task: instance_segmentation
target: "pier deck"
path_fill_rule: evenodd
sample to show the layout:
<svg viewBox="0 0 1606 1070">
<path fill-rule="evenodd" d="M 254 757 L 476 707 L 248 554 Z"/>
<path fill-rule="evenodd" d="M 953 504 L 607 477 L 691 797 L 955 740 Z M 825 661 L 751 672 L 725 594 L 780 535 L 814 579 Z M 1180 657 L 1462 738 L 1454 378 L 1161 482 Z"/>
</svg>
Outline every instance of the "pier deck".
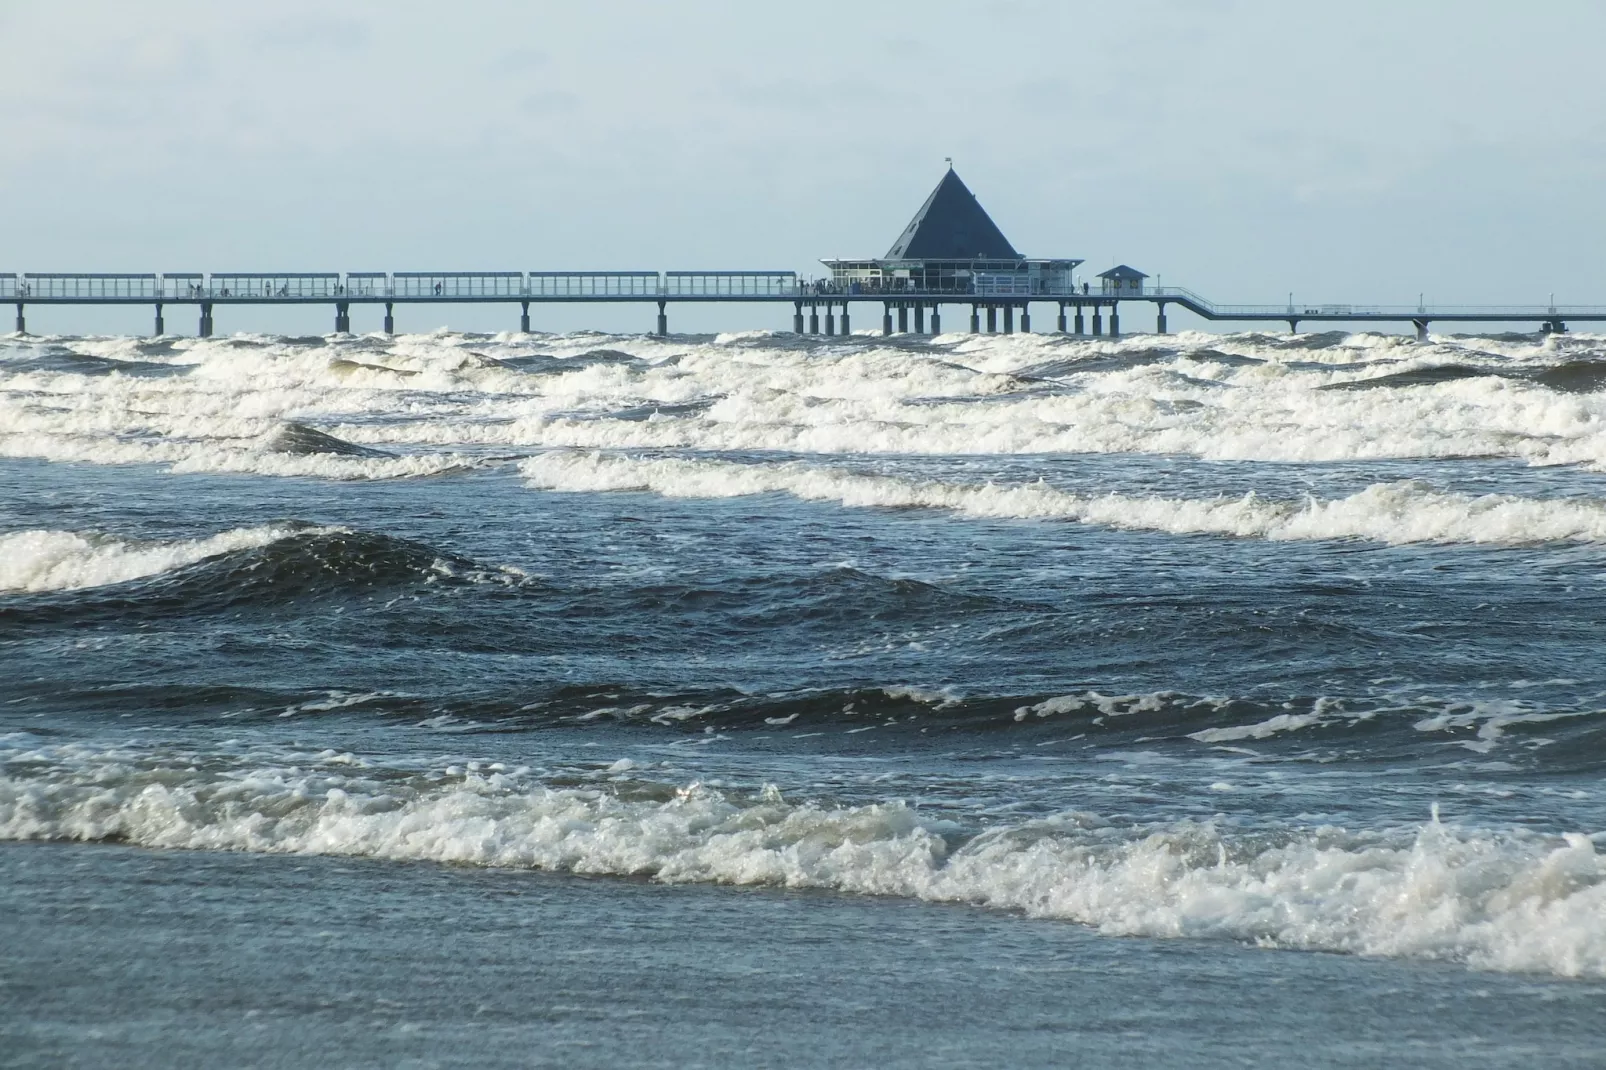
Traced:
<svg viewBox="0 0 1606 1070">
<path fill-rule="evenodd" d="M 657 303 L 657 334 L 667 334 L 667 305 L 677 303 L 792 303 L 795 332 L 836 334 L 838 307 L 842 334 L 849 330 L 849 305 L 870 303 L 883 305 L 882 332 L 892 334 L 894 313 L 900 330 L 924 333 L 929 312 L 932 333 L 939 331 L 941 305 L 971 305 L 970 329 L 979 332 L 984 310 L 989 330 L 996 330 L 1000 312 L 1005 332 L 1014 330 L 1017 311 L 1021 330 L 1030 330 L 1030 304 L 1057 304 L 1056 330 L 1101 335 L 1107 313 L 1111 336 L 1120 333 L 1119 304 L 1146 303 L 1156 306 L 1156 331 L 1166 333 L 1166 307 L 1175 304 L 1208 321 L 1279 322 L 1296 331 L 1301 323 L 1411 323 L 1423 338 L 1430 322 L 1536 323 L 1545 332 L 1566 331 L 1566 322 L 1606 322 L 1606 305 L 1441 305 L 1389 306 L 1340 304 L 1246 305 L 1218 304 L 1182 287 L 1153 287 L 1116 294 L 1069 289 L 1010 292 L 992 286 L 984 293 L 955 290 L 843 288 L 788 271 L 737 271 L 457 272 L 267 272 L 108 274 L 104 273 L 0 273 L 0 301 L 17 306 L 16 330 L 24 333 L 26 305 L 150 305 L 156 310 L 156 334 L 164 333 L 163 307 L 190 304 L 200 308 L 200 334 L 210 336 L 216 305 L 334 305 L 336 331 L 349 331 L 349 309 L 352 304 L 386 305 L 385 329 L 393 332 L 395 304 L 517 303 L 522 306 L 521 329 L 530 331 L 529 308 L 534 303 Z M 825 330 L 820 325 L 820 307 L 825 308 Z"/>
</svg>

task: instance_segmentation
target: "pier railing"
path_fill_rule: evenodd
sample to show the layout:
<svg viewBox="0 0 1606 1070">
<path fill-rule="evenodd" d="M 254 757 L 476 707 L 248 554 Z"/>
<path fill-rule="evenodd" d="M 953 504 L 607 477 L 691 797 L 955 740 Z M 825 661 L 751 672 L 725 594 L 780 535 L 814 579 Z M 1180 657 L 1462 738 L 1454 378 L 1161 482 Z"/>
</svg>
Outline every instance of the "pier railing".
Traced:
<svg viewBox="0 0 1606 1070">
<path fill-rule="evenodd" d="M 750 272 L 744 271 L 669 271 L 664 274 L 664 295 L 691 296 L 788 297 L 798 294 L 797 273 L 790 271 Z"/>
<path fill-rule="evenodd" d="M 597 272 L 529 272 L 525 293 L 538 298 L 652 296 L 662 292 L 659 272 L 631 271 Z"/>
<path fill-rule="evenodd" d="M 518 298 L 524 294 L 524 281 L 522 272 L 393 272 L 392 297 L 418 299 L 433 297 L 460 298 Z"/>
</svg>

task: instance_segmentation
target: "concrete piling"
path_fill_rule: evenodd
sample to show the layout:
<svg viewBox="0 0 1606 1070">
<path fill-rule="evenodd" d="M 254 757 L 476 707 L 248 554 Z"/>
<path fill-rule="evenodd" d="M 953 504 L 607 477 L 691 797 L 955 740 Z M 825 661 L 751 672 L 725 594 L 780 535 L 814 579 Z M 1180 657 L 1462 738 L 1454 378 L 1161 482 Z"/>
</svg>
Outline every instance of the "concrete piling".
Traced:
<svg viewBox="0 0 1606 1070">
<path fill-rule="evenodd" d="M 389 336 L 393 336 L 395 332 L 394 318 L 393 311 L 394 306 L 393 302 L 386 302 L 385 307 L 384 328 L 385 333 Z"/>
<path fill-rule="evenodd" d="M 667 323 L 666 302 L 662 300 L 658 301 L 657 330 L 656 332 L 659 337 L 666 337 L 668 332 L 667 327 Z"/>
<path fill-rule="evenodd" d="M 160 302 L 155 305 L 154 327 L 153 336 L 160 337 L 164 335 L 165 331 L 165 327 L 163 313 L 163 306 Z"/>
<path fill-rule="evenodd" d="M 524 334 L 531 334 L 531 329 L 529 307 L 530 303 L 524 300 L 521 305 L 520 331 Z"/>
<path fill-rule="evenodd" d="M 882 324 L 883 336 L 890 337 L 893 332 L 893 327 L 892 306 L 890 302 L 884 302 L 883 319 Z"/>
<path fill-rule="evenodd" d="M 803 305 L 801 301 L 794 302 L 793 333 L 802 336 L 804 333 L 804 328 Z"/>
<path fill-rule="evenodd" d="M 972 334 L 980 333 L 980 323 L 979 306 L 972 303 L 970 317 L 970 330 Z"/>
</svg>

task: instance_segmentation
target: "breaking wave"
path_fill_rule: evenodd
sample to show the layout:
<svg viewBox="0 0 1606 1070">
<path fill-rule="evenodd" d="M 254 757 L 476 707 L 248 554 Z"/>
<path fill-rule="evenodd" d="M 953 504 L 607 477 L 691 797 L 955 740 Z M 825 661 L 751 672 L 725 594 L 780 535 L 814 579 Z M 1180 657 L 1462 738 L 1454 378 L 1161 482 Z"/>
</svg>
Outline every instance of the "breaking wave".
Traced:
<svg viewBox="0 0 1606 1070">
<path fill-rule="evenodd" d="M 126 540 L 96 533 L 36 530 L 0 535 L 0 592 L 39 594 L 125 585 L 117 594 L 122 608 L 140 600 L 194 602 L 225 597 L 229 601 L 288 598 L 314 590 L 418 580 L 496 577 L 513 582 L 523 578 L 517 570 L 487 567 L 419 543 L 383 535 L 293 522 L 230 530 L 207 538 L 165 541 Z"/>
<path fill-rule="evenodd" d="M 1327 826 L 1254 833 L 1189 820 L 1130 825 L 1076 810 L 1029 822 L 973 828 L 892 800 L 862 806 L 787 800 L 771 786 L 752 794 L 643 779 L 629 759 L 596 768 L 592 785 L 552 787 L 522 768 L 476 764 L 412 774 L 372 767 L 358 757 L 327 751 L 287 767 L 201 762 L 189 753 L 158 759 L 128 751 L 76 745 L 40 746 L 28 736 L 5 740 L 5 775 L 0 777 L 0 839 L 114 841 L 150 847 L 341 855 L 645 877 L 662 881 L 784 886 L 967 904 L 1083 923 L 1111 935 L 1225 938 L 1266 946 L 1460 961 L 1477 968 L 1606 977 L 1606 865 L 1590 837 L 1463 829 L 1441 824 L 1358 833 Z"/>
<path fill-rule="evenodd" d="M 642 490 L 680 498 L 721 498 L 774 493 L 856 507 L 944 509 L 979 518 L 1067 520 L 1119 529 L 1281 540 L 1359 539 L 1390 544 L 1432 543 L 1513 544 L 1606 541 L 1606 503 L 1587 500 L 1542 500 L 1495 494 L 1474 496 L 1442 492 L 1419 480 L 1377 484 L 1342 499 L 1279 500 L 1248 493 L 1240 498 L 1182 499 L 1111 494 L 1086 497 L 1039 483 L 1013 485 L 919 482 L 892 476 L 859 474 L 838 468 L 795 463 L 749 463 L 671 458 L 645 458 L 594 452 L 555 451 L 524 460 L 520 470 L 533 488 L 570 492 Z"/>
</svg>

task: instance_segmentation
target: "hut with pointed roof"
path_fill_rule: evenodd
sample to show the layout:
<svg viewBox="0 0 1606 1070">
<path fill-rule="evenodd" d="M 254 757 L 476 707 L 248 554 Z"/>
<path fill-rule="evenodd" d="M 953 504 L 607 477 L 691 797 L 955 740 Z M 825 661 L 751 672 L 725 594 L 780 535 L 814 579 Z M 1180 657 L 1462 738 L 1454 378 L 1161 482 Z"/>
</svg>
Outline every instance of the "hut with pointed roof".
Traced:
<svg viewBox="0 0 1606 1070">
<path fill-rule="evenodd" d="M 883 258 L 821 261 L 832 271 L 830 285 L 834 292 L 920 296 L 931 295 L 1004 299 L 1068 293 L 1072 287 L 1071 274 L 1081 259 L 1030 259 L 1018 253 L 951 166 Z"/>
</svg>

